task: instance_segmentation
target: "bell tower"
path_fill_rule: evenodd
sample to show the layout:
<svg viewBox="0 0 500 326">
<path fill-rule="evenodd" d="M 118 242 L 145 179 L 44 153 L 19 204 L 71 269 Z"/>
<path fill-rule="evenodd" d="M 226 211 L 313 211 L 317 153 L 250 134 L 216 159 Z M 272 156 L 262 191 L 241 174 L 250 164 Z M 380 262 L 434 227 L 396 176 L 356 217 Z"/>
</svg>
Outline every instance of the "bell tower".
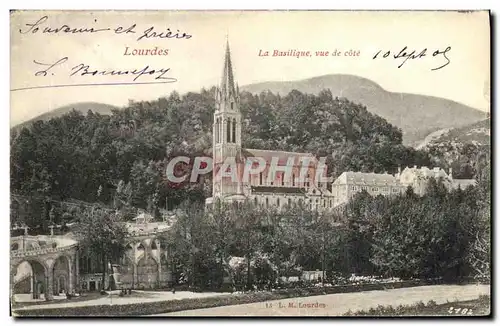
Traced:
<svg viewBox="0 0 500 326">
<path fill-rule="evenodd" d="M 216 175 L 228 157 L 230 160 L 234 159 L 237 164 L 238 170 L 240 169 L 241 145 L 241 119 L 239 89 L 237 83 L 235 87 L 229 43 L 227 39 L 221 83 L 217 88 L 215 96 L 216 104 L 216 109 L 214 114 L 213 135 L 213 162 L 214 166 L 213 191 L 213 197 L 225 197 L 233 195 L 241 194 L 241 188 L 240 179 L 238 176 L 238 182 L 234 182 L 231 178 L 226 177 L 216 180 Z M 230 172 L 239 175 L 241 171 Z"/>
</svg>

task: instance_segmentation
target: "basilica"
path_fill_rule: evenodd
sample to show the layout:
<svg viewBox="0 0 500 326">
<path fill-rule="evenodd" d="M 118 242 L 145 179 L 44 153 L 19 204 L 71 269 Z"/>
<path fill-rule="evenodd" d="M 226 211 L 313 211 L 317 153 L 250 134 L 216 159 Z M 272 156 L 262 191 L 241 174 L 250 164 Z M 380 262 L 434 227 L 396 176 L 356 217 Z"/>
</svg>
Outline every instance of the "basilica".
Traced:
<svg viewBox="0 0 500 326">
<path fill-rule="evenodd" d="M 312 209 L 321 210 L 328 210 L 333 209 L 334 199 L 331 191 L 327 188 L 328 184 L 322 177 L 326 176 L 326 169 L 316 157 L 310 153 L 301 153 L 242 148 L 241 143 L 241 129 L 242 118 L 240 108 L 239 90 L 234 77 L 229 44 L 227 44 L 225 54 L 222 77 L 220 84 L 216 91 L 216 110 L 214 114 L 213 133 L 213 195 L 205 201 L 209 206 L 217 199 L 223 202 L 240 202 L 248 200 L 256 204 L 280 209 L 288 205 L 301 203 Z M 237 178 L 223 177 L 217 177 L 217 173 L 226 168 L 225 162 L 229 158 L 234 158 L 236 170 L 232 172 Z M 253 160 L 264 162 L 258 173 L 253 173 L 244 178 L 246 165 Z"/>
</svg>

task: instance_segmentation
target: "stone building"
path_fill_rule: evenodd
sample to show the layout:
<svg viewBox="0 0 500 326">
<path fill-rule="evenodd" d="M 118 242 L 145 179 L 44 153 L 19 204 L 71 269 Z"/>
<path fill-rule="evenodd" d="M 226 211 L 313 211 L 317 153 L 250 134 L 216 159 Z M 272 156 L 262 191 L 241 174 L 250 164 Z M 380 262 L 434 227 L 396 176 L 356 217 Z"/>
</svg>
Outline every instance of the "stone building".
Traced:
<svg viewBox="0 0 500 326">
<path fill-rule="evenodd" d="M 398 177 L 386 173 L 382 174 L 370 173 L 354 172 L 348 171 L 350 172 L 344 172 L 336 179 L 332 185 L 332 193 L 335 199 L 334 204 L 335 207 L 348 202 L 355 194 L 364 190 L 373 196 L 382 195 L 386 196 L 399 194 L 405 191 L 406 187 L 400 183 Z"/>
<path fill-rule="evenodd" d="M 332 194 L 335 199 L 334 204 L 335 207 L 348 202 L 355 194 L 364 190 L 373 196 L 382 195 L 386 196 L 399 194 L 405 192 L 410 185 L 416 194 L 420 196 L 424 195 L 427 190 L 427 186 L 430 179 L 441 180 L 448 190 L 459 188 L 464 189 L 470 185 L 475 185 L 477 180 L 471 179 L 453 179 L 451 168 L 447 174 L 443 169 L 437 167 L 430 169 L 424 166 L 419 168 L 415 166 L 413 168 L 407 167 L 402 171 L 399 168 L 397 174 L 393 175 L 385 173 L 381 174 L 373 173 L 351 172 L 344 172 L 336 179 L 332 185 Z"/>
<path fill-rule="evenodd" d="M 411 186 L 416 194 L 421 196 L 426 193 L 428 182 L 431 178 L 442 181 L 445 186 L 448 190 L 459 188 L 464 189 L 470 185 L 474 186 L 476 183 L 476 179 L 454 179 L 452 175 L 452 168 L 449 169 L 448 173 L 443 169 L 436 167 L 430 169 L 427 167 L 419 167 L 415 166 L 411 168 L 407 166 L 398 176 L 400 183 L 406 187 Z"/>
</svg>

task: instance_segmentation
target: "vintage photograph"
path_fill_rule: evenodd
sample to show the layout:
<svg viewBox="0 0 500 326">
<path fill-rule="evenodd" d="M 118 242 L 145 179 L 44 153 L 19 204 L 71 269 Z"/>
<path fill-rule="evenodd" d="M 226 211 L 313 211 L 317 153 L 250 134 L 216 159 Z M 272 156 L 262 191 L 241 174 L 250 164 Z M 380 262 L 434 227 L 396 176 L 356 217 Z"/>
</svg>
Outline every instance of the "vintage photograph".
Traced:
<svg viewBox="0 0 500 326">
<path fill-rule="evenodd" d="M 13 11 L 10 15 L 10 304 L 12 317 L 249 316 L 412 317 L 427 316 L 452 317 L 491 316 L 491 217 L 490 15 L 489 11 Z"/>
</svg>

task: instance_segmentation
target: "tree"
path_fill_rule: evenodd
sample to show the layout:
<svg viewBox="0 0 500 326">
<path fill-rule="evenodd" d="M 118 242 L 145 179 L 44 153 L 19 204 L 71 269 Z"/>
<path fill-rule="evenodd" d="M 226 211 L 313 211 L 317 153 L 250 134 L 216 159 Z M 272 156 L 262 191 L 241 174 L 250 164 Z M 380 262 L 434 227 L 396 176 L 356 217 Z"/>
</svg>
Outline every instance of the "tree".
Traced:
<svg viewBox="0 0 500 326">
<path fill-rule="evenodd" d="M 235 224 L 235 240 L 233 244 L 233 250 L 238 257 L 240 253 L 245 257 L 247 270 L 246 281 L 246 286 L 247 290 L 251 290 L 253 284 L 251 272 L 251 261 L 255 254 L 261 250 L 262 246 L 261 217 L 262 215 L 258 207 L 256 207 L 249 201 L 238 203 L 233 203 L 230 207 L 230 214 Z"/>
<path fill-rule="evenodd" d="M 236 235 L 234 232 L 234 222 L 235 222 L 227 204 L 223 203 L 218 199 L 216 199 L 212 206 L 212 208 L 206 211 L 205 217 L 208 223 L 208 227 L 210 227 L 210 233 L 214 247 L 214 251 L 217 269 L 217 279 L 219 286 L 222 286 L 225 271 L 226 272 L 231 273 L 231 268 L 229 268 L 230 249 Z M 233 282 L 234 280 L 234 275 L 230 275 Z"/>
<path fill-rule="evenodd" d="M 472 239 L 467 250 L 466 258 L 473 270 L 474 276 L 480 279 L 490 280 L 491 276 L 491 176 L 490 163 L 483 167 L 478 176 L 477 194 L 478 202 L 478 209 L 475 218 L 471 223 L 467 225 Z"/>
<path fill-rule="evenodd" d="M 125 238 L 127 235 L 127 231 L 120 215 L 104 208 L 95 206 L 90 211 L 86 211 L 81 217 L 77 226 L 76 233 L 80 241 L 80 250 L 86 251 L 91 257 L 100 259 L 103 272 L 102 279 L 102 291 L 104 287 L 108 263 L 118 262 L 123 256 L 125 252 Z"/>
</svg>

